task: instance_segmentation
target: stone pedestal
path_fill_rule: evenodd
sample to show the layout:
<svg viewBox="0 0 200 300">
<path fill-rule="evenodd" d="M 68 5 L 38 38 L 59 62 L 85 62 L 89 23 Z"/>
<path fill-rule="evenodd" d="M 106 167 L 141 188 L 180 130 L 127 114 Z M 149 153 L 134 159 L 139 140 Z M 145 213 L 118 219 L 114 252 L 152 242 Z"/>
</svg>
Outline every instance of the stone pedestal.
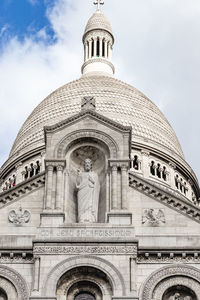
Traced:
<svg viewBox="0 0 200 300">
<path fill-rule="evenodd" d="M 62 225 L 64 223 L 65 219 L 65 214 L 60 212 L 61 213 L 53 212 L 44 212 L 40 214 L 40 226 L 43 227 L 58 227 Z"/>
<path fill-rule="evenodd" d="M 132 213 L 126 212 L 121 212 L 123 211 L 117 212 L 117 211 L 115 212 L 110 212 L 106 214 L 106 219 L 109 224 L 118 225 L 131 225 L 132 223 Z"/>
</svg>

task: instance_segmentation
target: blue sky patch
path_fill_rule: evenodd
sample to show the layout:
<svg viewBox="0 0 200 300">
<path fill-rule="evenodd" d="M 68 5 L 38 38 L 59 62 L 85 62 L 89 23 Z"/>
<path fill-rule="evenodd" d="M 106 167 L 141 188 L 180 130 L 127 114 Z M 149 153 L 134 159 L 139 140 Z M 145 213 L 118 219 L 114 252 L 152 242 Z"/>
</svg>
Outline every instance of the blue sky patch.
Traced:
<svg viewBox="0 0 200 300">
<path fill-rule="evenodd" d="M 41 29 L 45 28 L 50 40 L 54 37 L 54 33 L 51 28 L 49 21 L 46 16 L 46 10 L 48 5 L 53 5 L 54 0 L 48 1 L 50 0 L 0 0 L 0 40 L 3 39 L 14 36 L 17 36 L 19 40 L 23 40 L 25 36 L 33 35 Z"/>
</svg>

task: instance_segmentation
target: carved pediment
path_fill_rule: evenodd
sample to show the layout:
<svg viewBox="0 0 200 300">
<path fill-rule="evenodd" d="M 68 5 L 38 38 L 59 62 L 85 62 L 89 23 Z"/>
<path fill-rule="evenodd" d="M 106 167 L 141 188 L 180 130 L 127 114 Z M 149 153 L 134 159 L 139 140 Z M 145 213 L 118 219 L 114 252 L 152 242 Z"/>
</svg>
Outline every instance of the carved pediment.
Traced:
<svg viewBox="0 0 200 300">
<path fill-rule="evenodd" d="M 64 159 L 66 153 L 73 143 L 81 140 L 88 141 L 95 141 L 95 140 L 99 143 L 104 143 L 109 150 L 110 158 L 116 159 L 117 158 L 123 158 L 128 159 L 130 154 L 131 146 L 132 128 L 128 126 L 124 126 L 98 113 L 94 110 L 90 109 L 83 109 L 80 113 L 75 115 L 52 126 L 48 126 L 44 128 L 45 132 L 46 149 L 48 158 Z M 88 105 L 95 105 L 93 99 L 89 99 L 89 104 L 84 102 L 84 107 Z"/>
<path fill-rule="evenodd" d="M 75 115 L 51 126 L 45 126 L 44 128 L 45 134 L 54 132 L 63 128 L 67 126 L 69 126 L 75 122 L 77 122 L 76 123 L 85 118 L 89 118 L 95 120 L 115 129 L 121 132 L 127 132 L 131 134 L 132 128 L 131 126 L 124 126 L 100 114 L 93 110 L 89 109 L 84 109 L 86 110 L 83 110 L 79 113 Z"/>
<path fill-rule="evenodd" d="M 43 172 L 33 178 L 16 185 L 15 187 L 0 194 L 0 209 L 4 207 L 4 206 L 14 202 L 14 201 L 19 200 L 26 195 L 27 195 L 35 190 L 40 189 L 38 188 L 44 187 L 45 181 L 45 173 Z"/>
<path fill-rule="evenodd" d="M 151 182 L 147 180 L 132 173 L 130 173 L 129 176 L 129 185 L 133 188 L 152 198 L 170 208 L 188 217 L 194 221 L 200 223 L 200 209 L 188 200 L 187 200 L 176 192 L 167 187 L 161 186 L 158 187 L 158 185 Z"/>
</svg>

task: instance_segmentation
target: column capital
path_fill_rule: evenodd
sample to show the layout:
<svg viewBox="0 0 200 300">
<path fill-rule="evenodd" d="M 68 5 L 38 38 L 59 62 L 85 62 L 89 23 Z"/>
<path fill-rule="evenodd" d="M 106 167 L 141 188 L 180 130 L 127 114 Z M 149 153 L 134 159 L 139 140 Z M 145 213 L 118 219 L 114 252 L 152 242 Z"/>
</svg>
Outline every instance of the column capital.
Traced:
<svg viewBox="0 0 200 300">
<path fill-rule="evenodd" d="M 54 168 L 53 165 L 47 165 L 47 170 L 49 171 L 53 171 Z"/>
<path fill-rule="evenodd" d="M 128 170 L 128 166 L 126 165 L 121 165 L 121 171 L 127 171 Z"/>
<path fill-rule="evenodd" d="M 118 168 L 117 165 L 113 165 L 111 166 L 112 170 L 113 171 L 117 171 Z"/>
<path fill-rule="evenodd" d="M 63 165 L 57 165 L 56 167 L 57 171 L 63 171 L 64 167 Z"/>
<path fill-rule="evenodd" d="M 45 160 L 45 165 L 46 167 L 50 166 L 58 168 L 57 167 L 57 166 L 61 166 L 65 167 L 66 163 L 66 161 L 64 160 L 58 160 L 54 159 L 56 160 Z"/>
</svg>

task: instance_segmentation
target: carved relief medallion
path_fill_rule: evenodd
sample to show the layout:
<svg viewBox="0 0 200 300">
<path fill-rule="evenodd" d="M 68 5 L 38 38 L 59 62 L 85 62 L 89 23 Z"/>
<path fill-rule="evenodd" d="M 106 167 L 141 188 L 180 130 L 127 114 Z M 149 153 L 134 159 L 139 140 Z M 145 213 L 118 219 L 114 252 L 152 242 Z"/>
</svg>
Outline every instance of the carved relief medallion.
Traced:
<svg viewBox="0 0 200 300">
<path fill-rule="evenodd" d="M 164 211 L 163 209 L 155 209 L 149 208 L 151 209 L 144 209 L 142 219 L 142 224 L 148 226 L 159 226 L 165 223 L 166 223 Z"/>
</svg>

